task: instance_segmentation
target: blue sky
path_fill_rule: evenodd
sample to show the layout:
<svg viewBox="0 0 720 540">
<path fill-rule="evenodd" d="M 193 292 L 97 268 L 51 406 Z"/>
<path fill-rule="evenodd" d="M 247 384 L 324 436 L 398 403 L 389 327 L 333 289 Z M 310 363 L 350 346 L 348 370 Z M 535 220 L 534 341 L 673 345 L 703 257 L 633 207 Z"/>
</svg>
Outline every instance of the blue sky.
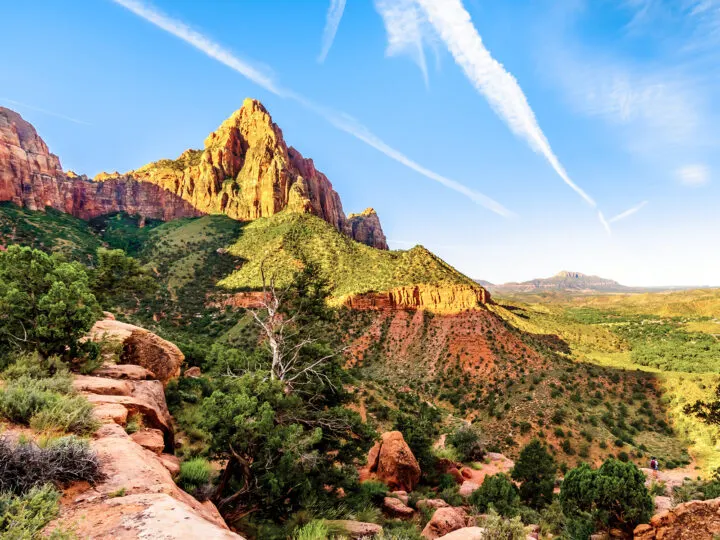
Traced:
<svg viewBox="0 0 720 540">
<path fill-rule="evenodd" d="M 286 139 L 328 175 L 349 213 L 372 205 L 378 211 L 393 249 L 421 243 L 472 277 L 502 282 L 550 275 L 562 269 L 594 273 L 632 285 L 720 284 L 718 144 L 720 33 L 720 0 L 306 0 L 179 1 L 161 0 L 48 0 L 5 5 L 0 47 L 6 54 L 0 76 L 0 104 L 15 109 L 33 123 L 67 169 L 92 175 L 103 170 L 129 170 L 162 157 L 176 157 L 186 148 L 195 147 L 249 96 L 262 100 L 284 132 Z"/>
</svg>

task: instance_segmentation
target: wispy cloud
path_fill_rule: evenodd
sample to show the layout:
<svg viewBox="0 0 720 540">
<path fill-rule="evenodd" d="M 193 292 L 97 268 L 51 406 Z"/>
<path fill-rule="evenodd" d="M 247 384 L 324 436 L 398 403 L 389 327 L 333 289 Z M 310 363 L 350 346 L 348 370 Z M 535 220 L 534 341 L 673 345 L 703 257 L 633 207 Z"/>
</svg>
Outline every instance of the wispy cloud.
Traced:
<svg viewBox="0 0 720 540">
<path fill-rule="evenodd" d="M 610 236 L 612 232 L 609 222 L 606 219 L 602 211 L 598 211 L 598 218 L 603 227 Z"/>
<path fill-rule="evenodd" d="M 639 211 L 648 204 L 648 201 L 643 201 L 635 206 L 615 216 L 608 220 L 608 223 L 614 223 L 625 219 L 631 216 Z"/>
<path fill-rule="evenodd" d="M 12 105 L 18 107 L 39 112 L 46 115 L 51 116 L 81 125 L 89 126 L 93 125 L 88 122 L 45 109 L 8 98 L 0 97 L 0 103 L 4 102 Z"/>
<path fill-rule="evenodd" d="M 386 51 L 387 56 L 395 56 L 405 54 L 411 57 L 421 70 L 426 86 L 429 85 L 427 65 L 423 44 L 425 32 L 422 25 L 427 24 L 415 0 L 375 0 L 376 9 L 383 19 L 387 34 L 388 43 Z"/>
<path fill-rule="evenodd" d="M 498 202 L 456 181 L 439 174 L 417 163 L 383 141 L 371 132 L 351 116 L 316 104 L 291 90 L 280 87 L 273 78 L 242 60 L 225 48 L 182 22 L 164 15 L 152 7 L 137 0 L 112 0 L 140 17 L 186 42 L 207 55 L 219 61 L 268 91 L 280 97 L 293 100 L 321 116 L 335 127 L 351 135 L 379 151 L 390 158 L 428 178 L 464 195 L 473 201 L 502 216 L 508 217 L 514 215 Z"/>
<path fill-rule="evenodd" d="M 326 17 L 326 23 L 322 38 L 322 47 L 321 52 L 318 58 L 318 62 L 322 63 L 326 58 L 332 45 L 345 9 L 346 0 L 331 0 Z"/>
<path fill-rule="evenodd" d="M 595 207 L 595 201 L 569 177 L 567 172 L 553 151 L 546 137 L 541 129 L 524 93 L 514 76 L 506 70 L 502 64 L 495 60 L 485 46 L 461 0 L 415 0 L 424 10 L 430 22 L 449 49 L 455 60 L 475 87 L 488 101 L 493 109 L 505 122 L 514 134 L 526 140 L 532 149 L 544 156 L 562 180 L 589 204 Z"/>
<path fill-rule="evenodd" d="M 710 170 L 705 164 L 692 164 L 690 165 L 686 165 L 681 167 L 676 170 L 676 176 L 681 184 L 691 187 L 699 187 L 707 184 L 710 180 Z"/>
</svg>

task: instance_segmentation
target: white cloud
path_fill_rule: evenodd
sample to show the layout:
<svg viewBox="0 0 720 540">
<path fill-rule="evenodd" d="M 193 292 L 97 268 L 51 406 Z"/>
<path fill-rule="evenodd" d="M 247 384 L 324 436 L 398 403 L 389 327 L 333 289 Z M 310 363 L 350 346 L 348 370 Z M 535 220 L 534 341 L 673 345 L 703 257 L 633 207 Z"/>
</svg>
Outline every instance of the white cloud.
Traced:
<svg viewBox="0 0 720 540">
<path fill-rule="evenodd" d="M 346 0 L 331 0 L 326 17 L 326 23 L 323 34 L 322 41 L 322 48 L 318 60 L 321 64 L 325 60 L 334 41 L 337 30 L 343 15 L 346 3 Z"/>
<path fill-rule="evenodd" d="M 219 61 L 275 95 L 298 102 L 302 106 L 320 115 L 337 128 L 351 135 L 396 161 L 426 177 L 468 197 L 475 202 L 504 217 L 514 215 L 498 202 L 454 180 L 450 179 L 422 166 L 387 144 L 349 115 L 329 109 L 317 104 L 290 90 L 280 88 L 270 76 L 262 73 L 248 63 L 238 58 L 222 46 L 177 20 L 170 18 L 138 0 L 112 0 L 142 18 L 188 43 L 207 55 Z"/>
<path fill-rule="evenodd" d="M 612 233 L 611 228 L 609 223 L 606 219 L 602 211 L 598 211 L 598 218 L 603 227 L 610 236 Z"/>
<path fill-rule="evenodd" d="M 691 164 L 678 168 L 676 171 L 676 175 L 680 183 L 686 186 L 693 187 L 700 187 L 710 182 L 710 170 L 705 164 Z"/>
<path fill-rule="evenodd" d="M 426 59 L 423 46 L 424 37 L 426 33 L 424 27 L 427 23 L 414 0 L 375 0 L 376 9 L 383 19 L 387 34 L 388 43 L 386 52 L 387 56 L 395 56 L 405 54 L 409 55 L 421 70 L 426 86 L 428 85 L 428 73 Z"/>
<path fill-rule="evenodd" d="M 544 156 L 562 180 L 592 206 L 596 206 L 594 200 L 571 179 L 555 154 L 541 129 L 524 93 L 514 76 L 507 71 L 502 64 L 495 60 L 485 46 L 461 0 L 415 0 L 424 9 L 429 21 L 446 44 L 456 62 L 463 70 L 478 92 L 486 98 L 495 112 L 503 119 L 514 134 L 526 140 L 532 149 Z"/>
<path fill-rule="evenodd" d="M 631 216 L 639 211 L 648 204 L 648 201 L 643 201 L 635 206 L 615 216 L 608 220 L 608 223 L 614 223 L 625 219 Z"/>
</svg>

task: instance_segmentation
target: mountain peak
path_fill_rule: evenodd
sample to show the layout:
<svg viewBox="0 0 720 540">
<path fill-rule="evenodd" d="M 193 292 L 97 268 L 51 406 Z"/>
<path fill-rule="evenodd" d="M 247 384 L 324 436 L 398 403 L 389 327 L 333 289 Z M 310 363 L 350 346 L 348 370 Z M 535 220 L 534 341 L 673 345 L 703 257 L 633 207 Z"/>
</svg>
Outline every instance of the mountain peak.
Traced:
<svg viewBox="0 0 720 540">
<path fill-rule="evenodd" d="M 577 279 L 581 278 L 588 277 L 587 275 L 579 272 L 569 271 L 564 270 L 559 272 L 553 277 L 568 278 L 573 278 Z"/>
</svg>

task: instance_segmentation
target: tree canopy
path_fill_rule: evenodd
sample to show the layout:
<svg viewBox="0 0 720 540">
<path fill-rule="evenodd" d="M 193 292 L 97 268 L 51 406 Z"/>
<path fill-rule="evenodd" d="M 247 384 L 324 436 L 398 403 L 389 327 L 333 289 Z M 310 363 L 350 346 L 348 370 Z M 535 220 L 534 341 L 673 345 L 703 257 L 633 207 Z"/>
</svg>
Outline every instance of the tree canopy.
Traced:
<svg viewBox="0 0 720 540">
<path fill-rule="evenodd" d="M 539 440 L 535 439 L 523 448 L 511 474 L 512 479 L 520 483 L 520 496 L 524 503 L 536 509 L 546 506 L 552 502 L 553 492 L 557 467 L 555 460 Z"/>
</svg>

